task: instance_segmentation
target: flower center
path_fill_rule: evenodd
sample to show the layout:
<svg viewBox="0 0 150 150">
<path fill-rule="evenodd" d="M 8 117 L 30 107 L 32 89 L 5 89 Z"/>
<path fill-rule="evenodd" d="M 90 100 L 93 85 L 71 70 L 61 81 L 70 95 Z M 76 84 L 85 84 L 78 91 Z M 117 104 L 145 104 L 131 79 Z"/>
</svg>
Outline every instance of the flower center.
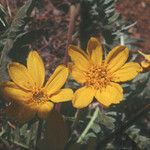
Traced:
<svg viewBox="0 0 150 150">
<path fill-rule="evenodd" d="M 100 89 L 104 87 L 105 87 L 110 83 L 111 79 L 110 75 L 108 73 L 107 66 L 103 64 L 101 65 L 94 65 L 90 66 L 88 71 L 86 73 L 86 85 L 91 86 L 92 86 L 96 89 Z"/>
<path fill-rule="evenodd" d="M 48 96 L 43 93 L 45 92 L 41 91 L 35 91 L 37 92 L 33 92 L 33 99 L 36 103 L 40 103 L 44 102 L 48 100 Z"/>
</svg>

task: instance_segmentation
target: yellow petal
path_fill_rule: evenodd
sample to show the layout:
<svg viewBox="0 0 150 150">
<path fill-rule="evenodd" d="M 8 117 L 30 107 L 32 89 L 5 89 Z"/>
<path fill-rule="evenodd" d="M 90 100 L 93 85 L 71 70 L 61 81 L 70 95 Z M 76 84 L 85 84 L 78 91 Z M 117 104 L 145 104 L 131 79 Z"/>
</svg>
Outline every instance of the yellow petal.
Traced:
<svg viewBox="0 0 150 150">
<path fill-rule="evenodd" d="M 49 113 L 53 108 L 54 104 L 50 102 L 44 102 L 46 103 L 39 104 L 38 115 L 40 118 L 46 119 L 48 117 Z"/>
<path fill-rule="evenodd" d="M 80 84 L 85 83 L 86 80 L 85 77 L 84 71 L 79 70 L 75 65 L 73 67 L 72 65 L 71 71 L 71 75 L 75 81 L 76 80 L 79 84 L 80 82 Z"/>
<path fill-rule="evenodd" d="M 46 84 L 44 89 L 48 95 L 53 94 L 59 90 L 60 90 L 60 89 L 65 83 L 67 79 L 69 71 L 68 72 L 68 68 L 63 65 L 59 65 L 51 76 Z"/>
<path fill-rule="evenodd" d="M 12 103 L 7 107 L 5 111 L 9 118 L 16 121 L 17 123 L 22 124 L 23 124 L 29 121 L 33 118 L 34 118 L 34 117 L 36 113 L 37 112 L 26 105 L 24 105 L 20 103 L 12 102 L 14 103 Z"/>
<path fill-rule="evenodd" d="M 102 60 L 103 52 L 101 43 L 95 38 L 93 37 L 91 38 L 90 39 L 88 43 L 87 50 L 87 51 L 90 56 L 91 59 L 94 63 L 101 64 Z"/>
<path fill-rule="evenodd" d="M 127 49 L 125 46 L 118 46 L 114 48 L 109 52 L 109 54 L 107 56 L 105 61 L 108 65 L 108 69 L 110 69 L 110 72 L 114 72 L 115 71 L 124 65 L 124 63 L 127 61 L 129 53 L 128 47 Z"/>
<path fill-rule="evenodd" d="M 119 84 L 113 83 L 112 83 L 105 88 L 106 89 L 99 90 L 96 92 L 96 96 L 95 96 L 98 101 L 103 105 L 107 107 L 111 105 L 112 104 L 116 104 L 120 102 L 123 98 L 123 92 L 122 88 Z"/>
<path fill-rule="evenodd" d="M 149 68 L 150 66 L 150 62 L 144 60 L 144 61 L 141 62 L 141 66 L 144 68 Z"/>
<path fill-rule="evenodd" d="M 137 74 L 142 71 L 142 67 L 137 63 L 133 62 L 128 62 L 130 63 L 127 63 L 118 70 L 112 74 L 113 78 L 112 80 L 115 82 L 122 82 L 130 80 L 136 77 Z"/>
<path fill-rule="evenodd" d="M 25 91 L 12 82 L 5 82 L 7 83 L 3 83 L 1 87 L 2 92 L 4 95 L 5 96 L 9 98 L 10 99 L 16 100 L 16 101 L 20 102 L 24 102 L 29 100 L 30 98 L 31 100 L 32 95 L 33 94 L 27 91 Z"/>
<path fill-rule="evenodd" d="M 10 65 L 9 63 L 8 70 L 9 74 L 11 79 L 20 87 L 27 90 L 31 90 L 34 86 L 34 84 L 33 80 L 30 75 L 27 69 L 24 65 L 17 63 L 11 63 Z"/>
<path fill-rule="evenodd" d="M 73 96 L 73 91 L 71 89 L 67 88 L 66 89 L 62 89 L 58 92 L 50 97 L 50 100 L 55 103 L 64 102 L 72 100 Z"/>
<path fill-rule="evenodd" d="M 88 69 L 89 64 L 88 60 L 88 56 L 87 55 L 84 51 L 80 50 L 80 48 L 76 46 L 70 45 L 68 48 L 68 53 L 71 58 L 71 59 L 77 67 L 78 68 L 81 70 L 85 70 L 84 71 Z"/>
<path fill-rule="evenodd" d="M 79 109 L 82 108 L 87 107 L 92 101 L 95 94 L 95 90 L 91 87 L 84 87 L 80 88 L 77 90 L 76 91 L 74 94 L 74 97 L 72 102 L 74 107 L 79 108 Z"/>
<path fill-rule="evenodd" d="M 38 53 L 35 51 L 31 51 L 28 56 L 27 61 L 27 67 L 30 74 L 34 80 L 36 84 L 37 87 L 42 87 L 43 83 L 44 83 L 45 73 L 44 65 L 42 60 Z"/>
<path fill-rule="evenodd" d="M 143 52 L 139 51 L 138 52 L 148 61 L 150 61 L 150 54 L 144 54 Z"/>
</svg>

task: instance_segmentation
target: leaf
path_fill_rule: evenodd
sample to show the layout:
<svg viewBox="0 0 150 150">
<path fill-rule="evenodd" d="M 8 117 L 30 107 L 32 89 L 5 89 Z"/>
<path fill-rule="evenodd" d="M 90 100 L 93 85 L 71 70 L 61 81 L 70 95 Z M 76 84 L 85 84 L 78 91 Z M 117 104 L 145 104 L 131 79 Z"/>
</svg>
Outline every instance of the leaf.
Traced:
<svg viewBox="0 0 150 150">
<path fill-rule="evenodd" d="M 150 147 L 150 138 L 149 138 L 145 136 L 140 134 L 140 129 L 134 126 L 133 126 L 129 128 L 126 132 L 127 135 L 137 144 L 140 149 L 148 150 Z"/>
<path fill-rule="evenodd" d="M 3 4 L 0 4 L 0 26 L 6 27 L 7 25 L 7 20 L 5 18 L 7 15 L 5 8 L 1 5 Z"/>
<path fill-rule="evenodd" d="M 29 20 L 29 16 L 31 13 L 35 5 L 36 0 L 28 0 L 19 10 L 15 17 L 15 18 L 12 23 L 9 29 L 8 30 L 8 34 L 7 34 L 9 38 L 13 38 L 20 34 L 23 31 L 26 24 Z"/>
<path fill-rule="evenodd" d="M 106 116 L 103 112 L 99 111 L 99 120 L 100 124 L 103 124 L 105 126 L 109 129 L 114 129 L 115 126 L 114 125 L 115 119 L 112 117 L 107 116 L 107 113 Z"/>
<path fill-rule="evenodd" d="M 92 129 L 94 133 L 98 134 L 101 130 L 101 128 L 99 124 L 98 123 L 94 123 L 92 127 L 90 128 Z"/>
<path fill-rule="evenodd" d="M 49 116 L 46 122 L 46 126 L 44 138 L 43 144 L 41 146 L 41 150 L 52 150 L 50 149 L 57 150 L 63 150 L 66 143 L 68 139 L 68 134 L 66 125 L 63 119 L 62 115 L 55 111 L 52 111 Z"/>
<path fill-rule="evenodd" d="M 27 20 L 31 12 L 35 5 L 35 0 L 28 0 L 24 5 L 24 6 L 20 8 L 20 9 L 15 17 L 15 18 L 12 22 L 11 26 L 10 27 L 6 33 L 6 39 L 4 47 L 1 53 L 0 66 L 0 73 L 1 71 L 0 77 L 0 81 L 4 81 L 7 74 L 6 72 L 6 68 L 7 64 L 9 61 L 8 55 L 12 48 L 14 43 L 14 40 L 17 36 L 18 35 L 23 32 L 25 26 L 28 21 L 29 20 Z"/>
</svg>

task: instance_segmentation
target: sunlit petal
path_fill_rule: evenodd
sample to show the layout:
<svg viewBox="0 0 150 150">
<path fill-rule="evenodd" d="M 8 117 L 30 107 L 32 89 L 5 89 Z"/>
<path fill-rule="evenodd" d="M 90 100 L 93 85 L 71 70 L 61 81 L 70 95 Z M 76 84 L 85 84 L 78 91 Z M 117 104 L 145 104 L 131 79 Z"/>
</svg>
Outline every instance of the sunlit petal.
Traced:
<svg viewBox="0 0 150 150">
<path fill-rule="evenodd" d="M 52 94 L 58 91 L 65 83 L 67 79 L 69 73 L 68 68 L 63 65 L 59 65 L 49 79 L 45 86 L 45 89 L 44 89 L 48 95 Z"/>
<path fill-rule="evenodd" d="M 85 72 L 80 70 L 74 65 L 73 67 L 72 65 L 71 73 L 71 77 L 72 75 L 73 79 L 77 81 L 77 82 L 83 84 L 81 83 L 85 83 L 86 79 Z"/>
<path fill-rule="evenodd" d="M 111 105 L 112 104 L 116 104 L 120 102 L 123 98 L 123 92 L 122 88 L 119 84 L 113 83 L 111 83 L 111 84 L 107 86 L 107 87 L 97 91 L 95 96 L 98 101 L 103 105 L 107 107 Z"/>
<path fill-rule="evenodd" d="M 68 49 L 68 53 L 71 58 L 72 62 L 73 61 L 77 68 L 81 69 L 79 70 L 84 70 L 84 71 L 88 69 L 89 64 L 88 57 L 86 53 L 84 51 L 80 50 L 80 48 L 76 46 L 70 45 Z"/>
<path fill-rule="evenodd" d="M 113 76 L 112 81 L 117 82 L 124 82 L 132 79 L 136 77 L 134 76 L 137 76 L 139 72 L 143 71 L 142 70 L 142 68 L 138 63 L 132 62 L 128 62 L 130 63 L 127 63 L 118 70 L 115 72 L 114 72 L 112 76 Z"/>
<path fill-rule="evenodd" d="M 102 45 L 101 44 L 96 38 L 92 37 L 92 39 L 91 37 L 88 43 L 87 50 L 87 51 L 90 56 L 92 61 L 97 64 L 101 64 L 102 62 L 102 58 L 103 54 Z"/>
<path fill-rule="evenodd" d="M 111 71 L 109 72 L 113 72 L 117 70 L 122 67 L 127 60 L 128 58 L 129 52 L 128 48 L 127 48 L 124 46 L 118 46 L 114 48 L 109 52 L 109 53 L 106 58 L 105 63 L 109 64 L 108 65 L 108 69 Z"/>
<path fill-rule="evenodd" d="M 9 98 L 10 99 L 12 99 L 19 102 L 23 102 L 27 101 L 26 102 L 31 99 L 32 95 L 32 93 L 27 91 L 25 91 L 16 85 L 15 83 L 11 82 L 5 82 L 7 83 L 3 83 L 1 86 L 1 89 L 3 93 L 3 95 Z"/>
<path fill-rule="evenodd" d="M 74 107 L 79 108 L 83 108 L 88 106 L 93 100 L 93 98 L 95 94 L 95 90 L 91 87 L 81 87 L 83 88 L 79 88 L 79 89 L 75 91 L 73 101 L 72 102 Z"/>
<path fill-rule="evenodd" d="M 30 75 L 27 69 L 24 65 L 17 63 L 11 63 L 10 65 L 9 63 L 8 70 L 9 74 L 11 79 L 20 87 L 27 90 L 31 90 L 35 85 L 33 80 Z"/>
<path fill-rule="evenodd" d="M 73 91 L 71 89 L 67 88 L 66 89 L 62 89 L 57 92 L 57 93 L 52 95 L 50 98 L 51 101 L 55 103 L 64 102 L 72 100 L 73 96 Z"/>
<path fill-rule="evenodd" d="M 54 104 L 50 102 L 47 102 L 39 104 L 38 112 L 38 116 L 43 119 L 46 119 L 48 116 L 50 112 L 53 108 Z"/>
<path fill-rule="evenodd" d="M 27 67 L 30 74 L 34 80 L 34 83 L 35 81 L 37 87 L 42 87 L 43 83 L 44 83 L 45 73 L 44 65 L 42 60 L 38 53 L 35 51 L 31 51 L 28 56 L 27 61 Z"/>
</svg>

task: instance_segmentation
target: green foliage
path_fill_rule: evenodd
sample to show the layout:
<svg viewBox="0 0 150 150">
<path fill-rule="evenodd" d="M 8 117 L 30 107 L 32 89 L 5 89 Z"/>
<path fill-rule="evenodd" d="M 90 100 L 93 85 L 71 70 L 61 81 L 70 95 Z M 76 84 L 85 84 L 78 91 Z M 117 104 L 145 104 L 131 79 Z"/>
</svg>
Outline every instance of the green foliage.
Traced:
<svg viewBox="0 0 150 150">
<path fill-rule="evenodd" d="M 0 27 L 5 28 L 6 28 L 8 24 L 6 18 L 7 14 L 6 11 L 2 5 L 0 3 Z"/>
<path fill-rule="evenodd" d="M 19 10 L 11 24 L 11 25 L 5 33 L 1 37 L 2 40 L 3 38 L 3 44 L 1 48 L 0 49 L 2 49 L 0 63 L 0 70 L 1 74 L 0 75 L 0 81 L 6 80 L 6 69 L 7 64 L 9 61 L 9 54 L 12 49 L 14 45 L 15 40 L 23 33 L 24 29 L 24 28 L 26 24 L 29 20 L 28 19 L 31 12 L 35 5 L 35 0 L 28 0 L 24 6 Z"/>
<path fill-rule="evenodd" d="M 35 123 L 31 125 L 29 124 L 25 124 L 21 127 L 17 127 L 13 128 L 10 124 L 5 124 L 4 127 L 0 133 L 0 136 L 2 140 L 5 140 L 10 141 L 10 142 L 15 144 L 18 145 L 23 148 L 28 149 L 35 147 L 36 138 L 38 125 L 38 122 Z"/>
<path fill-rule="evenodd" d="M 142 135 L 140 132 L 140 128 L 139 128 L 135 126 L 131 126 L 126 132 L 127 135 L 136 143 L 140 150 L 141 149 L 148 150 L 150 146 L 150 138 Z"/>
<path fill-rule="evenodd" d="M 116 11 L 116 4 L 117 0 L 80 0 L 81 8 L 81 13 L 80 34 L 81 47 L 84 49 L 86 48 L 86 45 L 88 41 L 91 36 L 101 37 L 104 39 L 104 43 L 106 50 L 109 49 L 109 51 L 112 47 L 113 46 L 121 42 L 121 44 L 125 44 L 128 46 L 132 46 L 130 45 L 138 41 L 140 39 L 136 39 L 130 38 L 128 31 L 128 29 L 135 25 L 137 23 L 135 23 L 128 25 L 123 19 L 119 12 Z"/>
</svg>

